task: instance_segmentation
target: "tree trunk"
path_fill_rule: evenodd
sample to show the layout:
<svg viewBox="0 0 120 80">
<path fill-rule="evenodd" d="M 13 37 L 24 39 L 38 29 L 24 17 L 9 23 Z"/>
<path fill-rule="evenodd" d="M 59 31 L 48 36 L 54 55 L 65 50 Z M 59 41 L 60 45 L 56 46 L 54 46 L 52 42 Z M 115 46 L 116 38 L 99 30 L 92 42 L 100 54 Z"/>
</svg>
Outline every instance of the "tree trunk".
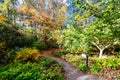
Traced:
<svg viewBox="0 0 120 80">
<path fill-rule="evenodd" d="M 100 49 L 99 58 L 103 58 L 102 57 L 104 49 Z"/>
</svg>

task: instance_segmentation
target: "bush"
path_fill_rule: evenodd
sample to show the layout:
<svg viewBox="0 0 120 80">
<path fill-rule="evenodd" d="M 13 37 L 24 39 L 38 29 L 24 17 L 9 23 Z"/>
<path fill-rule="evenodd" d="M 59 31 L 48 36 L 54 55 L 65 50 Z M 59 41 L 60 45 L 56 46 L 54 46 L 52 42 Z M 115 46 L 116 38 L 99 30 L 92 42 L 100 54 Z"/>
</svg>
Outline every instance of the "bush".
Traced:
<svg viewBox="0 0 120 80">
<path fill-rule="evenodd" d="M 97 66 L 102 70 L 110 69 L 111 70 L 116 70 L 120 69 L 120 59 L 119 58 L 111 57 L 109 58 L 101 59 L 97 58 L 93 58 L 91 59 L 92 63 L 97 64 L 95 65 L 99 65 Z"/>
<path fill-rule="evenodd" d="M 52 55 L 56 57 L 60 57 L 69 53 L 70 52 L 63 51 L 65 52 L 53 52 Z"/>
<path fill-rule="evenodd" d="M 7 50 L 6 43 L 4 42 L 0 42 L 0 65 L 5 62 L 6 58 L 6 54 Z"/>
<path fill-rule="evenodd" d="M 20 51 L 16 52 L 17 55 L 15 59 L 17 60 L 26 61 L 32 61 L 30 62 L 38 61 L 40 56 L 40 54 L 38 50 L 36 49 L 26 48 L 21 49 Z"/>
<path fill-rule="evenodd" d="M 90 72 L 93 73 L 97 73 L 101 71 L 100 67 L 98 65 L 94 64 L 92 64 L 92 66 L 90 68 Z"/>
<path fill-rule="evenodd" d="M 119 70 L 120 68 L 120 58 L 112 57 L 110 57 L 102 59 L 95 57 L 89 57 L 89 69 L 87 69 L 85 63 L 85 59 L 82 58 L 81 55 L 78 55 L 68 54 L 62 57 L 63 58 L 67 61 L 71 63 L 79 69 L 83 71 L 87 71 L 91 73 L 93 73 L 102 72 L 102 74 L 105 70 L 109 70 L 108 69 L 112 71 L 117 70 Z"/>
<path fill-rule="evenodd" d="M 32 46 L 32 47 L 36 47 L 34 48 L 41 50 L 46 50 L 47 49 L 47 45 L 42 41 L 37 41 L 33 43 Z"/>
<path fill-rule="evenodd" d="M 11 50 L 5 52 L 4 58 L 3 58 L 4 60 L 3 60 L 3 64 L 5 64 L 13 61 L 16 55 L 16 50 L 15 49 L 11 49 Z M 3 56 L 2 57 L 3 57 Z"/>
<path fill-rule="evenodd" d="M 9 62 L 13 61 L 16 55 L 16 51 L 18 51 L 19 47 L 16 47 L 12 49 L 8 49 L 5 47 L 3 48 L 1 48 L 1 50 L 4 49 L 4 51 L 1 51 L 4 53 L 0 53 L 0 65 L 9 63 Z"/>
<path fill-rule="evenodd" d="M 88 69 L 88 68 L 85 63 L 80 63 L 78 67 L 80 69 L 78 70 L 87 71 Z"/>
<path fill-rule="evenodd" d="M 96 72 L 102 71 L 107 69 L 114 70 L 119 70 L 120 68 L 120 58 L 112 57 L 110 57 L 102 59 L 95 57 L 89 57 L 89 63 L 90 69 L 93 69 L 89 71 L 94 71 L 94 69 L 96 69 L 95 73 Z M 69 62 L 70 62 L 76 66 L 79 66 L 80 65 L 79 62 L 84 63 L 85 63 L 85 59 L 82 58 L 81 55 L 78 55 L 68 54 L 62 57 L 67 60 Z"/>
<path fill-rule="evenodd" d="M 0 53 L 4 53 L 6 48 L 6 43 L 4 42 L 0 42 Z"/>
<path fill-rule="evenodd" d="M 12 24 L 12 23 L 8 21 L 7 23 L 7 20 L 4 24 L 0 24 L 0 42 L 5 42 L 6 43 L 8 48 L 14 48 L 14 46 L 22 47 L 29 46 L 35 41 L 37 40 L 37 39 L 36 35 L 31 32 L 25 31 L 27 30 L 23 30 L 20 28 L 19 30 L 20 25 L 18 24 Z"/>
<path fill-rule="evenodd" d="M 44 58 L 46 59 L 41 59 L 39 63 L 32 63 L 28 62 L 24 64 L 17 62 L 11 64 L 4 67 L 0 67 L 1 68 L 0 73 L 0 80 L 64 80 L 64 78 L 62 76 L 62 69 L 60 65 L 54 61 L 49 59 Z M 49 66 L 44 64 L 46 64 L 46 63 L 50 64 Z"/>
<path fill-rule="evenodd" d="M 13 61 L 16 55 L 16 53 L 19 49 L 19 47 L 14 47 L 16 48 L 11 49 L 8 51 L 6 53 L 8 60 L 9 61 Z"/>
</svg>

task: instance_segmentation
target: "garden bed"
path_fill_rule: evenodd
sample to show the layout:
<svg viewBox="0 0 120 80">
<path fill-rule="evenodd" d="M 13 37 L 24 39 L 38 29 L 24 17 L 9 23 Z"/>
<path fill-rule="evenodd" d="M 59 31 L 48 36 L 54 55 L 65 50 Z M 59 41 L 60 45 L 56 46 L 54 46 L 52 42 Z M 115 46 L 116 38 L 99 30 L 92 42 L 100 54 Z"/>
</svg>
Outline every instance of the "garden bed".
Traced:
<svg viewBox="0 0 120 80">
<path fill-rule="evenodd" d="M 95 74 L 101 77 L 103 77 L 107 79 L 118 80 L 120 79 L 120 74 L 119 76 L 120 72 L 120 59 L 113 56 L 114 57 L 103 58 L 105 59 L 100 59 L 96 57 L 89 57 L 89 65 L 88 63 L 89 67 L 87 67 L 85 63 L 85 59 L 80 56 L 82 55 L 78 55 L 68 54 L 64 56 L 61 57 L 72 64 L 76 67 L 81 71 L 86 72 L 91 74 Z"/>
<path fill-rule="evenodd" d="M 5 66 L 0 66 L 0 80 L 64 80 L 63 73 L 63 69 L 57 62 L 47 58 L 43 58 L 38 61 L 40 62 L 36 62 L 32 63 L 32 62 L 21 63 L 18 61 L 12 63 Z"/>
</svg>

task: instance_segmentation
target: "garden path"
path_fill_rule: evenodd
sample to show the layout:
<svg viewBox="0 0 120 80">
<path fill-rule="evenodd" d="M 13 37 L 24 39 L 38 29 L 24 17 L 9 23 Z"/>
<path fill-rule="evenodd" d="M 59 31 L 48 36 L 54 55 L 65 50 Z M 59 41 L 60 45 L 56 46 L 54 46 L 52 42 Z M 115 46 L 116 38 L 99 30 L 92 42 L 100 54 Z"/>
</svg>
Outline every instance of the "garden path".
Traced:
<svg viewBox="0 0 120 80">
<path fill-rule="evenodd" d="M 47 57 L 58 62 L 59 64 L 63 66 L 65 73 L 66 80 L 104 80 L 99 78 L 95 75 L 90 75 L 82 72 L 78 70 L 76 69 L 78 68 L 76 68 L 69 63 L 62 59 L 57 57 L 52 56 L 51 53 L 53 52 L 57 52 L 60 50 L 54 49 L 52 50 L 42 51 L 42 55 L 40 56 L 45 57 Z"/>
</svg>

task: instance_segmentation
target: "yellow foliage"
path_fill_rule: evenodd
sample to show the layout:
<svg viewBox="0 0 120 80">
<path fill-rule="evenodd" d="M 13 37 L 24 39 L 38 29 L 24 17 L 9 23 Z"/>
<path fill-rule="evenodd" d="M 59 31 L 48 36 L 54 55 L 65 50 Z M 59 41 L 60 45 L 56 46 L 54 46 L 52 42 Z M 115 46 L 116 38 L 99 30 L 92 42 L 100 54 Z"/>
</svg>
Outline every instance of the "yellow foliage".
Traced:
<svg viewBox="0 0 120 80">
<path fill-rule="evenodd" d="M 67 10 L 67 6 L 65 5 L 61 7 L 62 12 L 63 11 L 66 11 Z"/>
<path fill-rule="evenodd" d="M 82 22 L 83 20 L 83 18 L 79 15 L 81 14 L 76 14 L 75 18 L 74 16 L 75 20 Z"/>
<path fill-rule="evenodd" d="M 6 19 L 1 15 L 0 16 L 0 23 L 4 23 L 2 22 Z"/>
<path fill-rule="evenodd" d="M 38 13 L 37 12 L 35 9 L 30 9 L 29 12 L 30 13 L 34 15 Z"/>
<path fill-rule="evenodd" d="M 25 6 L 24 5 L 21 9 L 21 12 L 22 10 L 25 14 L 26 13 L 28 12 L 28 8 Z"/>
<path fill-rule="evenodd" d="M 6 46 L 4 42 L 0 42 L 0 53 L 6 52 L 5 51 Z"/>
<path fill-rule="evenodd" d="M 26 48 L 22 50 L 18 52 L 17 51 L 17 55 L 15 59 L 17 60 L 28 61 L 38 61 L 40 56 L 40 54 L 38 50 L 36 49 Z"/>
<path fill-rule="evenodd" d="M 26 6 L 22 6 L 22 7 L 17 9 L 17 12 L 22 12 L 26 14 L 26 13 L 29 14 L 36 15 L 38 12 L 36 10 L 31 8 L 31 9 Z"/>
</svg>

